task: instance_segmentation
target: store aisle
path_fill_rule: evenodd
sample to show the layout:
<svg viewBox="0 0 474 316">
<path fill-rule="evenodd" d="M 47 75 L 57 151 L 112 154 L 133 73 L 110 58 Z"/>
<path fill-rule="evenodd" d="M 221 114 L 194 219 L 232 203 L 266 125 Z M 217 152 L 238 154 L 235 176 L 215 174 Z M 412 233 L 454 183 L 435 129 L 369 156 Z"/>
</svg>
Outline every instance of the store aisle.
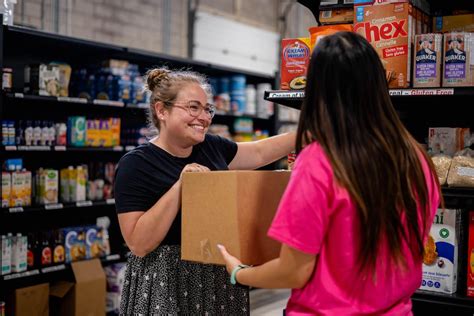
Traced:
<svg viewBox="0 0 474 316">
<path fill-rule="evenodd" d="M 255 289 L 250 292 L 250 312 L 251 316 L 273 316 L 282 315 L 287 302 L 290 295 L 290 290 L 275 290 L 259 289 Z"/>
</svg>

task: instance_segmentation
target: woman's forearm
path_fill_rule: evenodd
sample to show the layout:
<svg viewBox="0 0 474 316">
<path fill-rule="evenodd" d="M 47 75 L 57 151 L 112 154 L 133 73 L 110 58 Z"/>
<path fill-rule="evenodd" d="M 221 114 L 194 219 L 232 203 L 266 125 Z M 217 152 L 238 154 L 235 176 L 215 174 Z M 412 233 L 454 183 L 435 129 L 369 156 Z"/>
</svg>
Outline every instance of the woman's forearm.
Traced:
<svg viewBox="0 0 474 316">
<path fill-rule="evenodd" d="M 180 207 L 181 185 L 181 180 L 178 180 L 153 206 L 138 219 L 129 240 L 129 246 L 133 253 L 138 256 L 144 256 L 158 247 L 167 234 L 175 218 Z"/>
<path fill-rule="evenodd" d="M 258 155 L 260 158 L 262 166 L 275 161 L 287 155 L 295 148 L 296 132 L 290 132 L 288 133 L 282 134 L 258 141 L 257 140 L 258 151 Z"/>
</svg>

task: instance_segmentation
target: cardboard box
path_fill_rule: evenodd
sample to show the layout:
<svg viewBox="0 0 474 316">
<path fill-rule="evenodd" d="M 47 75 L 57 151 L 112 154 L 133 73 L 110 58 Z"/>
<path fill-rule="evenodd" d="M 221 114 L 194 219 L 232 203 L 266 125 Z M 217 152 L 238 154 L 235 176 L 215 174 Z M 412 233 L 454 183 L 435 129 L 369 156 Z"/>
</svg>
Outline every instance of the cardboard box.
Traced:
<svg viewBox="0 0 474 316">
<path fill-rule="evenodd" d="M 50 293 L 51 299 L 51 305 L 54 309 L 52 315 L 66 315 L 75 316 L 86 315 L 90 316 L 101 315 L 105 315 L 106 307 L 106 282 L 105 273 L 98 259 L 74 262 L 71 265 L 74 276 L 75 282 L 61 281 L 51 285 Z"/>
<path fill-rule="evenodd" d="M 396 3 L 385 3 L 379 4 L 379 1 L 372 1 L 372 4 L 368 4 L 363 0 L 355 2 L 354 13 L 354 31 L 367 39 L 372 45 L 380 56 L 383 65 L 386 71 L 386 76 L 390 88 L 404 88 L 408 87 L 410 83 L 411 63 L 411 52 L 415 28 L 413 8 L 411 4 L 406 2 Z"/>
<path fill-rule="evenodd" d="M 185 173 L 183 177 L 182 200 L 182 234 L 181 257 L 185 260 L 216 264 L 225 264 L 217 248 L 217 244 L 225 245 L 229 252 L 239 258 L 246 264 L 257 265 L 278 257 L 281 244 L 266 236 L 290 176 L 290 171 L 217 171 L 206 173 Z"/>
<path fill-rule="evenodd" d="M 433 32 L 450 32 L 457 31 L 474 32 L 474 14 L 463 14 L 465 15 L 442 16 L 437 17 L 433 17 Z"/>
<path fill-rule="evenodd" d="M 467 275 L 467 296 L 469 296 L 474 297 L 474 211 L 471 211 L 469 214 L 468 243 L 468 261 L 467 270 L 468 268 Z"/>
<path fill-rule="evenodd" d="M 320 11 L 319 18 L 321 25 L 340 24 L 352 23 L 354 18 L 354 12 L 353 8 L 339 8 L 341 9 L 336 9 Z"/>
<path fill-rule="evenodd" d="M 36 315 L 39 316 L 49 316 L 49 285 L 50 284 L 46 283 L 33 286 L 22 288 L 15 290 L 14 297 L 14 308 L 15 312 L 14 315 L 19 316 L 25 315 L 26 316 Z"/>
<path fill-rule="evenodd" d="M 457 288 L 458 268 L 458 256 L 461 225 L 461 210 L 453 209 L 438 209 L 433 222 L 425 249 L 422 268 L 423 272 L 421 289 L 429 291 L 438 292 L 449 294 L 455 293 Z"/>
</svg>

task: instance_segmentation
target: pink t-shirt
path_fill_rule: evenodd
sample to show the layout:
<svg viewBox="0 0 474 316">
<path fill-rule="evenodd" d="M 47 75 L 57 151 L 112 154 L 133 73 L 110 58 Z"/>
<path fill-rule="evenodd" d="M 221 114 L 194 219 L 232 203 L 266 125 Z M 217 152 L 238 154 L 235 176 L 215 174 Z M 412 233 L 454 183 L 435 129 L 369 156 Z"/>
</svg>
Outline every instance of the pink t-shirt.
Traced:
<svg viewBox="0 0 474 316">
<path fill-rule="evenodd" d="M 301 289 L 294 289 L 287 306 L 287 315 L 360 315 L 364 314 L 391 315 L 412 315 L 411 296 L 421 283 L 422 275 L 422 261 L 416 261 L 410 254 L 407 244 L 402 244 L 402 252 L 405 256 L 409 268 L 403 272 L 391 264 L 387 246 L 383 243 L 376 264 L 376 284 L 370 276 L 366 281 L 362 281 L 356 276 L 358 259 L 357 246 L 359 242 L 356 208 L 347 191 L 336 183 L 330 163 L 322 147 L 316 143 L 312 143 L 301 152 L 296 161 L 289 184 L 280 203 L 279 208 L 268 234 L 271 237 L 297 250 L 317 256 L 314 273 L 306 285 Z M 429 170 L 427 163 L 423 158 L 422 165 L 427 181 L 432 209 L 428 220 L 431 224 L 440 200 L 435 182 Z"/>
</svg>

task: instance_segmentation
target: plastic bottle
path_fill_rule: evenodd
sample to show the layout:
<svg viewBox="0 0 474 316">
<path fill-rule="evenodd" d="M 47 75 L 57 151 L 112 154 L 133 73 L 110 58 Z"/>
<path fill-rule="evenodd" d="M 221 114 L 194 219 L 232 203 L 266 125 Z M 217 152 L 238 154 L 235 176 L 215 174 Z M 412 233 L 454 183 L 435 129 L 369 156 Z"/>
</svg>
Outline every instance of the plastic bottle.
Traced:
<svg viewBox="0 0 474 316">
<path fill-rule="evenodd" d="M 49 137 L 48 141 L 50 146 L 52 146 L 56 145 L 56 130 L 53 122 L 51 120 L 48 124 L 49 133 Z"/>
<path fill-rule="evenodd" d="M 35 124 L 33 128 L 33 137 L 32 146 L 39 146 L 41 142 L 41 136 L 42 132 L 41 123 L 40 121 L 35 121 Z"/>
<path fill-rule="evenodd" d="M 48 146 L 50 145 L 49 138 L 49 129 L 48 122 L 44 121 L 42 121 L 41 124 L 42 125 L 41 130 L 40 145 L 43 146 Z"/>
<path fill-rule="evenodd" d="M 50 266 L 52 263 L 52 251 L 50 243 L 50 237 L 48 233 L 43 233 L 42 235 L 41 248 L 41 266 L 44 267 Z"/>
<path fill-rule="evenodd" d="M 25 146 L 32 146 L 33 144 L 33 130 L 32 121 L 27 121 L 25 130 L 24 131 Z"/>
</svg>

